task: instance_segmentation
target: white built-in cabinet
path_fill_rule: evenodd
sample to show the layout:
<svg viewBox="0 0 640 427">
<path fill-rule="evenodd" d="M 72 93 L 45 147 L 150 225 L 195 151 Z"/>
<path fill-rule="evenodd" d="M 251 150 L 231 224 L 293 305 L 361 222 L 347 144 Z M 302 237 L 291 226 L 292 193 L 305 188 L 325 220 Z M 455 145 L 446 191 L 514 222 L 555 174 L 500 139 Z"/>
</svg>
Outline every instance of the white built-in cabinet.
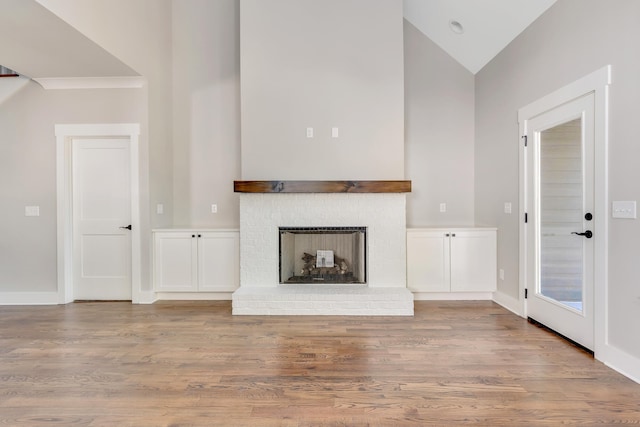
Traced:
<svg viewBox="0 0 640 427">
<path fill-rule="evenodd" d="M 239 287 L 239 232 L 235 230 L 169 230 L 154 230 L 154 289 L 158 292 L 233 292 Z"/>
<path fill-rule="evenodd" d="M 415 292 L 436 292 L 440 293 L 457 292 L 492 292 L 496 290 L 496 229 L 490 228 L 442 228 L 424 229 L 407 229 L 407 274 L 408 288 Z"/>
</svg>

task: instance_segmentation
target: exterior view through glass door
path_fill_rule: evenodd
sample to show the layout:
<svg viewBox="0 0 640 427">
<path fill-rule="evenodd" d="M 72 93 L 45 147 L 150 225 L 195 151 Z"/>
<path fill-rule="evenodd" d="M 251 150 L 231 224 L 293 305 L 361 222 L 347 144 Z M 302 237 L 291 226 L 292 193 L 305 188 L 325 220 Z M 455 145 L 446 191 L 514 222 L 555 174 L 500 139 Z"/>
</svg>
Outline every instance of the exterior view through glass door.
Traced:
<svg viewBox="0 0 640 427">
<path fill-rule="evenodd" d="M 595 220 L 593 216 L 594 172 L 593 93 L 531 118 L 527 123 L 527 204 L 528 224 L 527 231 L 528 251 L 527 274 L 528 289 L 527 312 L 528 316 L 589 349 L 593 349 L 594 337 L 593 310 L 593 242 L 596 237 Z"/>
</svg>

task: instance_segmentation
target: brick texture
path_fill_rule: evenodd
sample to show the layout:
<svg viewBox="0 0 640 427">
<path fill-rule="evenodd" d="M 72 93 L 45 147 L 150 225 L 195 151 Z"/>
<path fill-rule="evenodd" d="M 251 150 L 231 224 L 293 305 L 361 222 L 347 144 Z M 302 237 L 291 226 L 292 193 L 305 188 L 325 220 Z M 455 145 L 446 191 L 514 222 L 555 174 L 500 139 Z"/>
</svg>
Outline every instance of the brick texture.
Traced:
<svg viewBox="0 0 640 427">
<path fill-rule="evenodd" d="M 234 314 L 354 314 L 407 315 L 413 313 L 413 299 L 406 286 L 406 199 L 404 194 L 240 194 L 240 247 L 241 257 L 240 288 L 233 297 Z M 314 286 L 301 293 L 289 285 L 279 285 L 278 256 L 279 227 L 320 227 L 361 226 L 367 227 L 368 282 L 361 292 L 354 292 L 354 285 L 320 285 L 322 292 L 310 291 Z M 388 291 L 387 295 L 371 292 L 378 289 Z"/>
</svg>

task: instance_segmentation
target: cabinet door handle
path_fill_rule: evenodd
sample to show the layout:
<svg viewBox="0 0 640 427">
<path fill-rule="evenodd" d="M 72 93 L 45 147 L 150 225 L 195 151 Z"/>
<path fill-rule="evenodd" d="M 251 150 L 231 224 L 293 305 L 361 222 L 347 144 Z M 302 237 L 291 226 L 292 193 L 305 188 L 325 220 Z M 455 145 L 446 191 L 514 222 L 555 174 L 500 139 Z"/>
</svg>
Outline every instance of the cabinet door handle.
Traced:
<svg viewBox="0 0 640 427">
<path fill-rule="evenodd" d="M 456 237 L 456 234 L 454 233 L 453 232 L 452 237 Z"/>
<path fill-rule="evenodd" d="M 451 234 L 447 233 L 446 232 L 445 237 L 450 237 L 450 235 Z"/>
<path fill-rule="evenodd" d="M 198 238 L 201 238 L 201 236 L 202 235 L 198 234 Z"/>
<path fill-rule="evenodd" d="M 192 234 L 192 238 L 195 238 L 197 236 L 193 235 Z"/>
</svg>

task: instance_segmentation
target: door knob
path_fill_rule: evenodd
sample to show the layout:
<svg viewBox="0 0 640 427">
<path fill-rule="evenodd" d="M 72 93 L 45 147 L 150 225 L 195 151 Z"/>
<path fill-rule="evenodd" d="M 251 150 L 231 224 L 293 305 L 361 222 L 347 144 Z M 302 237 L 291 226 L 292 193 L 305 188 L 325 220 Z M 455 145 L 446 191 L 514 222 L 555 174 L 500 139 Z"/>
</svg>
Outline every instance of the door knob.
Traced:
<svg viewBox="0 0 640 427">
<path fill-rule="evenodd" d="M 581 233 L 577 232 L 573 232 L 570 234 L 573 234 L 586 237 L 587 238 L 592 238 L 593 234 L 592 231 L 588 230 L 585 230 L 587 231 Z"/>
<path fill-rule="evenodd" d="M 132 225 L 131 224 L 127 226 L 118 227 L 121 229 L 126 229 L 130 230 L 132 229 Z"/>
</svg>

